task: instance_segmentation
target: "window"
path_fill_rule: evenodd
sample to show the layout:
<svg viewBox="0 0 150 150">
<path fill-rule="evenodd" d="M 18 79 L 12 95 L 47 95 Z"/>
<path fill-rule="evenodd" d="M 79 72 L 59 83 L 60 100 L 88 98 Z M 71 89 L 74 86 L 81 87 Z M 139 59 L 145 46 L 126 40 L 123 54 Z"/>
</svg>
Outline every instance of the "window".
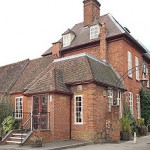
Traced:
<svg viewBox="0 0 150 150">
<path fill-rule="evenodd" d="M 122 115 L 122 108 L 121 95 L 121 91 L 119 89 L 118 94 L 117 101 L 117 105 L 119 105 L 119 116 L 121 119 Z"/>
<path fill-rule="evenodd" d="M 23 108 L 23 97 L 16 97 L 15 102 L 15 118 L 18 119 L 22 119 L 23 115 L 22 116 Z"/>
<path fill-rule="evenodd" d="M 131 77 L 132 77 L 132 56 L 131 52 L 128 51 L 128 76 Z"/>
<path fill-rule="evenodd" d="M 146 73 L 146 64 L 143 58 L 142 61 L 142 69 L 143 73 Z"/>
<path fill-rule="evenodd" d="M 138 94 L 136 94 L 136 98 L 137 108 L 137 119 L 140 119 L 141 118 L 141 114 L 140 103 L 140 95 Z"/>
<path fill-rule="evenodd" d="M 95 26 L 91 26 L 90 29 L 90 39 L 93 39 L 98 38 L 100 32 L 99 27 L 99 25 L 93 25 Z"/>
<path fill-rule="evenodd" d="M 63 36 L 63 47 L 69 46 L 70 44 L 70 35 L 68 34 L 64 35 Z"/>
<path fill-rule="evenodd" d="M 131 114 L 133 115 L 133 93 L 129 92 L 129 106 Z"/>
<path fill-rule="evenodd" d="M 111 90 L 108 90 L 108 111 L 111 112 L 111 107 L 113 104 L 113 90 L 109 89 Z"/>
<path fill-rule="evenodd" d="M 146 78 L 148 79 L 147 86 L 149 89 L 149 72 L 147 67 L 146 70 Z"/>
<path fill-rule="evenodd" d="M 135 61 L 136 73 L 136 80 L 139 80 L 139 61 L 138 57 L 135 57 Z"/>
<path fill-rule="evenodd" d="M 75 114 L 74 117 L 75 115 L 75 124 L 82 124 L 83 122 L 83 96 L 81 95 L 77 95 L 79 96 L 75 96 L 74 101 L 74 105 L 75 107 L 74 108 L 75 112 L 74 110 Z"/>
<path fill-rule="evenodd" d="M 67 33 L 69 34 L 64 34 L 63 37 L 63 47 L 65 47 L 69 46 L 75 37 L 75 34 L 71 33 Z"/>
</svg>

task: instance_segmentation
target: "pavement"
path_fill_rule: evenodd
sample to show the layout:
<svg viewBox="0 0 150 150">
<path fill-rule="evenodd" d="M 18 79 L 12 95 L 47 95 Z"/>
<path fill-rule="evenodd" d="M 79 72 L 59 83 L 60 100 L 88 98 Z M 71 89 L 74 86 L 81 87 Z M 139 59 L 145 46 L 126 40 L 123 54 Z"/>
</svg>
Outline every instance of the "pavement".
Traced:
<svg viewBox="0 0 150 150">
<path fill-rule="evenodd" d="M 0 145 L 0 150 L 39 150 L 37 149 L 42 150 L 59 150 L 71 148 L 79 147 L 84 146 L 90 143 L 85 142 L 72 140 L 67 140 L 69 141 L 61 141 L 46 143 L 44 143 L 42 147 L 36 148 L 32 148 L 31 145 L 20 146 L 18 145 L 8 145 L 10 144 L 6 145 Z"/>
<path fill-rule="evenodd" d="M 148 136 L 144 136 L 139 138 L 137 138 L 137 142 L 135 144 L 133 140 L 131 141 L 121 142 L 123 141 L 116 143 L 109 143 L 101 144 L 103 143 L 95 144 L 80 141 L 76 141 L 72 140 L 66 141 L 50 142 L 50 143 L 43 144 L 43 147 L 37 148 L 33 148 L 29 145 L 24 146 L 12 145 L 0 145 L 0 150 L 33 150 L 37 149 L 42 150 L 60 150 L 64 149 L 71 150 L 105 150 L 103 149 L 110 150 L 150 150 L 150 133 Z"/>
</svg>

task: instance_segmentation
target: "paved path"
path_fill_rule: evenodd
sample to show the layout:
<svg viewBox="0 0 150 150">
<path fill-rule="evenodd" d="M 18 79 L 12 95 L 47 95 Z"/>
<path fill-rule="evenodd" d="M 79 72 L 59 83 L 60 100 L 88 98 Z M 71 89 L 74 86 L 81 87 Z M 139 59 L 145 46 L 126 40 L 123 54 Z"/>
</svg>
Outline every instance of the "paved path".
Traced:
<svg viewBox="0 0 150 150">
<path fill-rule="evenodd" d="M 123 142 L 116 144 L 97 144 L 89 145 L 81 147 L 68 149 L 69 150 L 150 150 L 150 135 L 148 136 L 137 138 L 137 143 L 132 142 L 134 141 Z"/>
<path fill-rule="evenodd" d="M 26 146 L 20 147 L 16 145 L 0 145 L 0 150 L 61 150 L 67 148 L 67 150 L 150 150 L 150 133 L 148 136 L 144 136 L 144 137 L 137 138 L 137 143 L 133 143 L 133 141 L 123 142 L 113 144 L 109 143 L 105 144 L 97 144 L 85 145 L 88 143 L 76 141 L 71 141 L 53 142 L 50 143 L 44 144 L 42 148 L 31 148 L 31 146 Z M 72 148 L 75 147 L 77 148 Z"/>
</svg>

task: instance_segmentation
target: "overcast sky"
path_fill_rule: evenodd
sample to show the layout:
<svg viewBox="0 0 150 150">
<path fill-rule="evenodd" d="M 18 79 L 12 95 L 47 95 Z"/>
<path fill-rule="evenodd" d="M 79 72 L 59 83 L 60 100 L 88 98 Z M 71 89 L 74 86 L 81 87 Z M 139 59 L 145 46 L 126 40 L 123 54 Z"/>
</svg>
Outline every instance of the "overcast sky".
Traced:
<svg viewBox="0 0 150 150">
<path fill-rule="evenodd" d="M 0 66 L 5 65 L 23 60 L 28 58 L 33 59 L 39 57 L 50 47 L 51 47 L 51 43 L 58 41 L 61 37 L 62 33 L 69 28 L 71 28 L 75 24 L 83 21 L 83 5 L 82 0 L 0 0 Z M 108 13 L 110 13 L 120 22 L 122 26 L 127 27 L 131 32 L 134 37 L 140 41 L 150 50 L 150 0 L 98 0 L 101 4 L 101 15 Z"/>
</svg>

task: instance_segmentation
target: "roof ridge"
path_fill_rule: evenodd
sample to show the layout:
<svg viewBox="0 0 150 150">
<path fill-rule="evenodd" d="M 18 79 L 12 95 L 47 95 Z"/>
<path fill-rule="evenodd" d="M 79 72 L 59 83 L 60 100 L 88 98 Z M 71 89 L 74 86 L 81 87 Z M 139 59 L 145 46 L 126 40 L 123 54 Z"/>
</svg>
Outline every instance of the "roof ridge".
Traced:
<svg viewBox="0 0 150 150">
<path fill-rule="evenodd" d="M 5 67 L 6 67 L 20 63 L 26 61 L 30 60 L 29 59 L 26 59 L 16 62 L 8 64 L 1 66 L 0 67 L 0 68 Z"/>
<path fill-rule="evenodd" d="M 94 75 L 93 74 L 91 65 L 89 61 L 89 57 L 86 57 L 86 61 L 88 62 L 88 65 L 90 69 L 89 68 L 92 78 L 93 82 L 94 80 Z"/>
</svg>

